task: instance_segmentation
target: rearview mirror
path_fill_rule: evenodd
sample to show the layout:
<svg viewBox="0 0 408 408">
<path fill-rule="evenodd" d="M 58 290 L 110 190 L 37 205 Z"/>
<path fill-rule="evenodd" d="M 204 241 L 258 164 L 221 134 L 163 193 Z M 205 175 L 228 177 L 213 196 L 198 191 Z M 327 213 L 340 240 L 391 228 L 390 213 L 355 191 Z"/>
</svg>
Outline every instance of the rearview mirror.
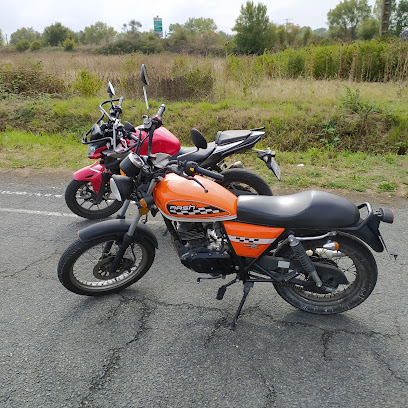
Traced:
<svg viewBox="0 0 408 408">
<path fill-rule="evenodd" d="M 109 80 L 108 85 L 107 91 L 110 98 L 111 100 L 114 95 L 115 95 L 115 91 L 113 86 Z"/>
<path fill-rule="evenodd" d="M 141 71 L 141 79 L 144 85 L 149 85 L 149 81 L 147 73 L 147 70 L 144 64 L 142 64 Z"/>
</svg>

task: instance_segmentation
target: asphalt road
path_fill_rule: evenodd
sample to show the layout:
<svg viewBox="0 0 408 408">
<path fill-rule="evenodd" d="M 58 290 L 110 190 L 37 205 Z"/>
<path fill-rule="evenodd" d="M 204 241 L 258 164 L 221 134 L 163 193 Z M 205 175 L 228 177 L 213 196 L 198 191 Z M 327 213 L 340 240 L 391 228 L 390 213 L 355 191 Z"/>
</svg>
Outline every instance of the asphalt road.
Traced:
<svg viewBox="0 0 408 408">
<path fill-rule="evenodd" d="M 64 183 L 27 179 L 12 179 L 3 175 L 0 184 L 0 223 L 5 239 L 0 248 L 0 296 L 1 302 L 0 335 L 0 407 L 156 407 L 280 407 L 408 407 L 408 348 L 407 245 L 408 205 L 397 204 L 395 224 L 383 226 L 383 234 L 390 248 L 401 254 L 396 262 L 384 254 L 376 254 L 379 270 L 379 280 L 373 293 L 367 301 L 353 310 L 334 316 L 317 316 L 298 311 L 278 296 L 272 286 L 259 284 L 251 291 L 235 331 L 228 328 L 242 295 L 242 285 L 235 285 L 228 290 L 222 302 L 215 299 L 219 281 L 196 282 L 197 275 L 180 264 L 167 237 L 161 236 L 164 229 L 160 220 L 148 222 L 160 241 L 154 265 L 143 279 L 120 294 L 99 298 L 82 297 L 69 292 L 57 281 L 56 268 L 60 255 L 75 238 L 77 230 L 92 223 L 70 214 L 63 200 Z"/>
</svg>

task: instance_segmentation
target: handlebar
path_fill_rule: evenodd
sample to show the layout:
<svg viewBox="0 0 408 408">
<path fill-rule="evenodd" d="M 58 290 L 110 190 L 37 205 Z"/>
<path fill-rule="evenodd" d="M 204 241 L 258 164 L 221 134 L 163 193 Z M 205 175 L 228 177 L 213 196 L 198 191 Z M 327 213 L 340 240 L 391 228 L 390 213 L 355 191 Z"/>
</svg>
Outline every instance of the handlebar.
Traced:
<svg viewBox="0 0 408 408">
<path fill-rule="evenodd" d="M 220 181 L 223 181 L 224 177 L 223 175 L 203 168 L 199 166 L 196 162 L 189 161 L 185 163 L 184 167 L 184 171 L 185 171 L 187 175 L 193 176 L 197 173 L 206 176 L 216 179 Z"/>
<path fill-rule="evenodd" d="M 161 118 L 166 108 L 165 104 L 162 104 L 159 108 L 159 109 L 156 116 L 160 117 Z"/>
</svg>

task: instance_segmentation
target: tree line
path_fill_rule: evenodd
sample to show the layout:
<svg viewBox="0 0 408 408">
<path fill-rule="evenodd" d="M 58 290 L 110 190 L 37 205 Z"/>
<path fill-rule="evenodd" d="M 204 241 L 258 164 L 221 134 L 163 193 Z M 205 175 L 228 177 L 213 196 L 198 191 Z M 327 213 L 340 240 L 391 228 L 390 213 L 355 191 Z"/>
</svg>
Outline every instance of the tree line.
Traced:
<svg viewBox="0 0 408 408">
<path fill-rule="evenodd" d="M 370 7 L 367 0 L 343 0 L 327 14 L 328 29 L 324 28 L 313 30 L 309 27 L 302 27 L 293 23 L 277 24 L 269 20 L 266 4 L 248 1 L 241 6 L 240 14 L 236 19 L 232 35 L 217 30 L 217 26 L 212 18 L 190 18 L 183 24 L 170 24 L 169 31 L 164 38 L 157 37 L 153 31 L 141 32 L 141 23 L 135 20 L 123 24 L 121 33 L 101 21 L 87 27 L 77 33 L 58 22 L 46 27 L 41 34 L 30 27 L 24 27 L 11 34 L 8 46 L 13 50 L 23 52 L 28 50 L 35 51 L 45 47 L 62 47 L 69 52 L 79 46 L 91 46 L 96 53 L 113 54 L 139 52 L 151 54 L 165 51 L 191 53 L 197 53 L 203 55 L 222 55 L 226 53 L 251 54 L 261 54 L 267 51 L 281 51 L 288 48 L 298 48 L 309 45 L 327 45 L 339 42 L 352 42 L 356 40 L 370 40 L 379 36 L 380 19 L 383 0 L 376 0 L 374 7 Z M 408 21 L 408 0 L 391 0 L 391 13 L 389 17 L 389 37 L 400 37 Z M 4 38 L 0 29 L 0 45 L 4 45 Z"/>
</svg>

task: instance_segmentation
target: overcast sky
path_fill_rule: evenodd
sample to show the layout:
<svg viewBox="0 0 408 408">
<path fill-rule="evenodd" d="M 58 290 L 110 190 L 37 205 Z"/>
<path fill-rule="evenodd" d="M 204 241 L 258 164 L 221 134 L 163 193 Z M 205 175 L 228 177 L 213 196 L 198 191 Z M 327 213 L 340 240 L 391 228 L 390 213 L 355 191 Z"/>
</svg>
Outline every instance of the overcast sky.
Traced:
<svg viewBox="0 0 408 408">
<path fill-rule="evenodd" d="M 154 0 L 150 1 L 132 0 L 20 0 L 0 0 L 0 30 L 10 38 L 10 34 L 23 27 L 31 27 L 41 33 L 45 27 L 58 22 L 75 31 L 80 31 L 98 21 L 102 21 L 120 32 L 123 24 L 133 19 L 142 23 L 142 31 L 148 31 L 153 28 L 153 18 L 159 15 L 163 20 L 163 30 L 167 32 L 169 24 L 174 23 L 184 24 L 190 17 L 212 18 L 220 30 L 230 33 L 240 12 L 240 8 L 247 0 Z M 279 24 L 283 24 L 287 21 L 302 26 L 309 26 L 314 29 L 322 27 L 326 27 L 328 11 L 336 6 L 342 0 L 265 0 L 260 2 L 266 5 L 270 21 Z M 370 5 L 374 4 L 376 0 L 368 0 Z"/>
</svg>

